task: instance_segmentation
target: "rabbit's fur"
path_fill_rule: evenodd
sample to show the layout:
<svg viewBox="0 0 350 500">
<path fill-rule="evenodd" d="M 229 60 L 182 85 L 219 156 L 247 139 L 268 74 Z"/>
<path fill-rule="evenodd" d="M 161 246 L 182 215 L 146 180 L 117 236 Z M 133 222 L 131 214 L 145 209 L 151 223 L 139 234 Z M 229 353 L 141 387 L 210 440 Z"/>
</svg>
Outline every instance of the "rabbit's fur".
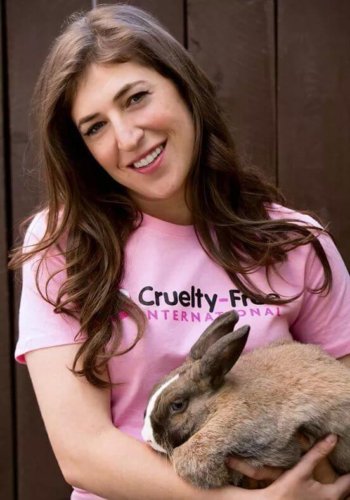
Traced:
<svg viewBox="0 0 350 500">
<path fill-rule="evenodd" d="M 233 331 L 239 317 L 233 310 L 217 318 L 201 336 L 192 348 L 189 356 L 182 366 L 173 371 L 154 388 L 145 414 L 145 422 L 142 435 L 155 449 L 167 453 L 180 476 L 198 486 L 204 488 L 217 487 L 229 484 L 241 485 L 242 476 L 225 465 L 226 456 L 233 454 L 246 458 L 253 465 L 257 467 L 265 465 L 289 468 L 298 461 L 302 453 L 300 442 L 297 437 L 300 432 L 309 437 L 313 442 L 331 432 L 339 436 L 337 445 L 329 458 L 334 468 L 341 474 L 350 471 L 350 370 L 339 362 L 323 352 L 319 347 L 292 342 L 276 342 L 240 357 L 249 333 L 248 325 Z"/>
</svg>

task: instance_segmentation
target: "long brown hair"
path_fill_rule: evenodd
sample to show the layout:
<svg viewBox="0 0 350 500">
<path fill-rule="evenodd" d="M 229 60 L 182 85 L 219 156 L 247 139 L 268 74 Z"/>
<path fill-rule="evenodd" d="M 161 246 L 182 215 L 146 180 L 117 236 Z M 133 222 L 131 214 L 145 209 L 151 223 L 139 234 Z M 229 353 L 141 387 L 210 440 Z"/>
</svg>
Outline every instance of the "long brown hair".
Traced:
<svg viewBox="0 0 350 500">
<path fill-rule="evenodd" d="M 211 258 L 224 268 L 234 283 L 248 296 L 269 303 L 287 303 L 296 297 L 267 297 L 250 282 L 249 272 L 262 266 L 266 269 L 267 279 L 275 264 L 285 260 L 290 249 L 311 243 L 324 268 L 324 282 L 314 293 L 328 292 L 331 282 L 331 272 L 326 255 L 317 238 L 317 229 L 291 220 L 270 220 L 267 208 L 273 202 L 283 203 L 284 199 L 277 189 L 262 178 L 260 173 L 251 168 L 242 168 L 236 156 L 233 142 L 217 103 L 212 85 L 184 48 L 149 14 L 135 7 L 119 5 L 97 7 L 85 14 L 74 15 L 54 44 L 43 66 L 34 94 L 34 115 L 36 119 L 37 150 L 47 189 L 45 207 L 48 211 L 46 232 L 37 245 L 24 251 L 22 246 L 13 250 L 9 267 L 16 269 L 34 255 L 40 252 L 41 264 L 50 248 L 56 247 L 64 254 L 66 278 L 54 300 L 40 289 L 37 275 L 37 286 L 44 299 L 53 305 L 55 312 L 72 315 L 80 321 L 81 331 L 86 334 L 86 340 L 80 347 L 73 365 L 74 373 L 85 376 L 94 386 L 106 386 L 100 375 L 110 357 L 118 353 L 121 337 L 118 313 L 124 310 L 138 324 L 138 334 L 130 350 L 141 337 L 145 324 L 144 314 L 138 306 L 118 290 L 124 271 L 124 249 L 130 234 L 136 229 L 140 214 L 124 188 L 109 177 L 88 151 L 71 118 L 71 107 L 79 80 L 91 63 L 104 64 L 123 63 L 131 60 L 152 68 L 173 81 L 192 113 L 195 129 L 194 160 L 187 182 L 186 198 L 193 214 L 193 222 L 199 241 Z M 83 361 L 82 370 L 76 370 L 76 363 L 81 356 Z M 59 243 L 65 234 L 68 241 L 63 249 Z"/>
</svg>

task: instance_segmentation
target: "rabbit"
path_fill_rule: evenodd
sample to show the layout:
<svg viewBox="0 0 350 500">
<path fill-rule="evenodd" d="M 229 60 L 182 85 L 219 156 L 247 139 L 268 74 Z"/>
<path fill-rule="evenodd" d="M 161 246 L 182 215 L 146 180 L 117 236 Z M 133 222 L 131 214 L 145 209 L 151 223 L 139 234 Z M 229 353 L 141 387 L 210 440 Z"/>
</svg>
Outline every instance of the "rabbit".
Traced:
<svg viewBox="0 0 350 500">
<path fill-rule="evenodd" d="M 325 353 L 318 346 L 302 344 L 294 341 L 278 341 L 241 356 L 249 334 L 249 326 L 243 326 L 235 331 L 234 326 L 239 319 L 236 311 L 230 311 L 215 319 L 193 346 L 188 357 L 183 364 L 160 381 L 153 389 L 146 409 L 142 436 L 144 440 L 156 450 L 167 454 L 180 476 L 200 488 L 214 488 L 230 484 L 244 487 L 243 475 L 225 466 L 225 458 L 232 454 L 245 458 L 253 467 L 270 466 L 290 468 L 298 461 L 303 452 L 299 437 L 301 433 L 309 438 L 311 444 L 329 433 L 338 434 L 338 444 L 329 457 L 330 462 L 340 475 L 350 471 L 350 369 Z"/>
</svg>

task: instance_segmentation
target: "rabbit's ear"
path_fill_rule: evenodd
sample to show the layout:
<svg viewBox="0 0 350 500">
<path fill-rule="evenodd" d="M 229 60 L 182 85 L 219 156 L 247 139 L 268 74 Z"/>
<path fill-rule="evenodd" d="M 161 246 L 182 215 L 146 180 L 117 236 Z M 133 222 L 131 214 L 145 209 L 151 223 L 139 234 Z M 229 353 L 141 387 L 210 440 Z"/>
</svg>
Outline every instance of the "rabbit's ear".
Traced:
<svg viewBox="0 0 350 500">
<path fill-rule="evenodd" d="M 209 327 L 205 330 L 197 341 L 192 347 L 190 353 L 190 358 L 194 360 L 200 359 L 206 353 L 208 349 L 222 337 L 233 331 L 234 326 L 238 321 L 239 317 L 235 310 L 233 310 L 228 312 L 221 315 L 212 322 Z"/>
<path fill-rule="evenodd" d="M 248 336 L 250 328 L 249 326 L 244 326 L 239 329 L 230 333 L 219 340 L 209 348 L 207 352 L 203 356 L 200 362 L 200 375 L 203 377 L 208 377 L 211 383 L 214 387 L 218 387 L 223 381 L 225 375 L 233 366 L 239 358 L 245 346 Z"/>
</svg>

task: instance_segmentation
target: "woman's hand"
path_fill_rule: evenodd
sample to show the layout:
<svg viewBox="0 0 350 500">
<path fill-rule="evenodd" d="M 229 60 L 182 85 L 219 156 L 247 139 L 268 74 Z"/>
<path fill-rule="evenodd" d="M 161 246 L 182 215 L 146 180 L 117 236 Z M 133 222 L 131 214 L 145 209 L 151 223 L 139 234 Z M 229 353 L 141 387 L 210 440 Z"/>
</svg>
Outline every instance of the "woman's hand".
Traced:
<svg viewBox="0 0 350 500">
<path fill-rule="evenodd" d="M 227 464 L 246 475 L 253 475 L 253 479 L 258 480 L 275 480 L 272 484 L 259 492 L 259 499 L 266 500 L 341 500 L 346 498 L 350 493 L 350 474 L 345 475 L 340 477 L 330 484 L 322 484 L 314 478 L 315 471 L 321 467 L 322 471 L 322 478 L 324 482 L 324 475 L 332 474 L 325 461 L 326 457 L 332 450 L 336 443 L 336 436 L 331 435 L 319 442 L 308 451 L 301 459 L 299 463 L 290 470 L 282 473 L 281 469 L 266 467 L 257 471 L 244 464 L 236 459 L 229 459 Z"/>
<path fill-rule="evenodd" d="M 261 468 L 255 468 L 247 463 L 245 460 L 235 457 L 230 457 L 227 461 L 227 465 L 244 475 L 243 486 L 249 489 L 263 488 L 269 485 L 273 482 L 285 472 L 285 469 L 274 467 L 270 467 L 266 466 Z M 312 476 L 315 480 L 323 484 L 334 483 L 338 476 L 326 456 L 315 466 Z M 309 440 L 306 436 L 299 434 L 297 437 L 303 451 L 305 452 L 309 451 L 312 447 Z"/>
<path fill-rule="evenodd" d="M 329 454 L 336 444 L 336 437 L 332 435 L 319 442 L 301 458 L 300 462 L 293 468 L 286 472 L 265 490 L 267 494 L 266 499 L 273 500 L 338 500 L 345 499 L 350 493 L 350 474 L 339 477 L 334 483 L 328 484 L 321 484 L 313 478 L 313 473 L 316 467 L 321 464 L 325 457 Z"/>
</svg>

